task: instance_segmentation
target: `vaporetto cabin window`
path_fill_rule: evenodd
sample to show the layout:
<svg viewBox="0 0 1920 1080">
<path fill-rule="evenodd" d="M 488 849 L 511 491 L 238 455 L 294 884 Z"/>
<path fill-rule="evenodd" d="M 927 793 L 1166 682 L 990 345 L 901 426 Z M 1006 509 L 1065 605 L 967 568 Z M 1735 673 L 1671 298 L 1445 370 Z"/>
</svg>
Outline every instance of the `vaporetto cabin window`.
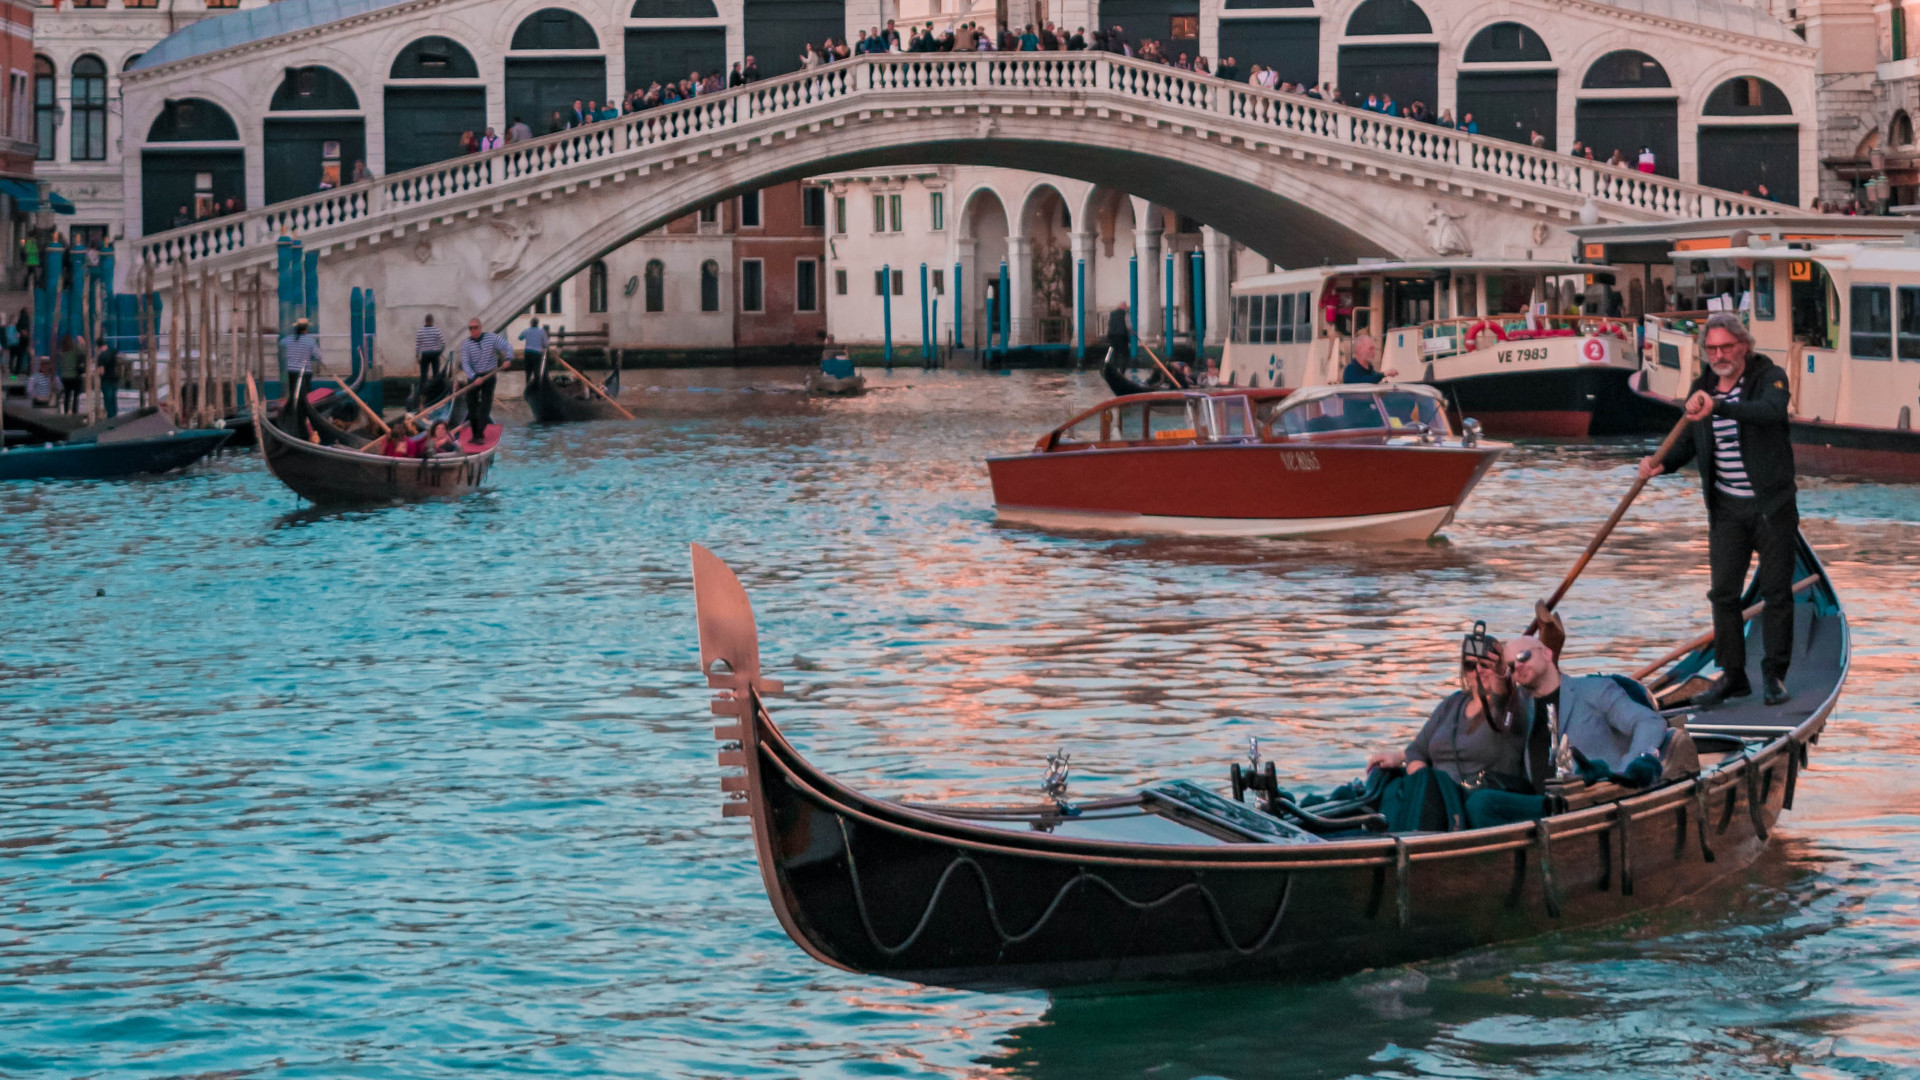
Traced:
<svg viewBox="0 0 1920 1080">
<path fill-rule="evenodd" d="M 1920 361 L 1920 287 L 1904 286 L 1897 289 L 1898 323 L 1898 335 L 1897 354 L 1899 359 L 1905 361 Z"/>
<path fill-rule="evenodd" d="M 1311 292 L 1302 291 L 1295 293 L 1243 296 L 1235 298 L 1232 333 L 1234 342 L 1248 344 L 1280 344 L 1303 343 L 1312 340 L 1311 305 Z"/>
<path fill-rule="evenodd" d="M 1885 360 L 1892 358 L 1892 318 L 1891 289 L 1885 285 L 1853 285 L 1850 290 L 1849 302 L 1850 316 L 1850 352 L 1855 359 Z"/>
</svg>

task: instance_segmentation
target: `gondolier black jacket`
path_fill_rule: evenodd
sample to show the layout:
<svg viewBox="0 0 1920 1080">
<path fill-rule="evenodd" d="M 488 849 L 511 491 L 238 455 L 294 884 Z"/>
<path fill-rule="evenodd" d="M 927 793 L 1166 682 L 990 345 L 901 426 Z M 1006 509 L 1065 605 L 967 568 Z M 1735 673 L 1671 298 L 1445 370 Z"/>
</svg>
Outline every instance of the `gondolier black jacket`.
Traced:
<svg viewBox="0 0 1920 1080">
<path fill-rule="evenodd" d="M 1713 416 L 1728 417 L 1737 421 L 1742 458 L 1761 513 L 1771 513 L 1791 503 L 1796 493 L 1794 460 L 1789 426 L 1790 396 L 1787 373 L 1763 354 L 1752 353 L 1740 381 L 1740 402 L 1717 401 L 1712 415 L 1691 425 L 1690 438 L 1679 440 L 1663 460 L 1664 471 L 1670 473 L 1697 459 L 1702 480 L 1702 488 L 1711 518 L 1715 483 Z M 1703 390 L 1712 393 L 1717 389 L 1717 377 L 1708 369 L 1692 384 L 1687 395 Z"/>
</svg>

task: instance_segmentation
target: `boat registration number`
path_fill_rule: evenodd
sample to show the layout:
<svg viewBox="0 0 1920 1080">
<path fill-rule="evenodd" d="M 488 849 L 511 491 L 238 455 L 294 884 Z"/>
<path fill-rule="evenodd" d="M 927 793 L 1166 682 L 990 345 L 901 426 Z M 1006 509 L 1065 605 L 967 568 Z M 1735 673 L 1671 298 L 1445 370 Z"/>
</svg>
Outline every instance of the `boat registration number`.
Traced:
<svg viewBox="0 0 1920 1080">
<path fill-rule="evenodd" d="M 1289 471 L 1317 471 L 1321 468 L 1314 452 L 1309 450 L 1287 450 L 1281 452 L 1280 457 L 1285 468 Z"/>
<path fill-rule="evenodd" d="M 1525 362 L 1548 359 L 1548 349 L 1543 348 L 1526 348 L 1497 350 L 1496 354 L 1497 362 L 1502 363 Z"/>
</svg>

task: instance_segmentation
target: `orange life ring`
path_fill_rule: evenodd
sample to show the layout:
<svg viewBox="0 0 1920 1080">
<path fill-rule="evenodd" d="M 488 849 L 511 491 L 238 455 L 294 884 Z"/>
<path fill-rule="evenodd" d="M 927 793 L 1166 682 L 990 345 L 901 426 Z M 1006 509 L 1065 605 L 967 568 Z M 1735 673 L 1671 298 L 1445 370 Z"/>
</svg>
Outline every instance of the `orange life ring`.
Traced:
<svg viewBox="0 0 1920 1080">
<path fill-rule="evenodd" d="M 1475 347 L 1480 334 L 1484 331 L 1491 331 L 1499 342 L 1506 342 L 1508 338 L 1507 333 L 1502 326 L 1489 320 L 1481 320 L 1470 328 L 1463 338 L 1463 346 L 1470 350 Z"/>
</svg>

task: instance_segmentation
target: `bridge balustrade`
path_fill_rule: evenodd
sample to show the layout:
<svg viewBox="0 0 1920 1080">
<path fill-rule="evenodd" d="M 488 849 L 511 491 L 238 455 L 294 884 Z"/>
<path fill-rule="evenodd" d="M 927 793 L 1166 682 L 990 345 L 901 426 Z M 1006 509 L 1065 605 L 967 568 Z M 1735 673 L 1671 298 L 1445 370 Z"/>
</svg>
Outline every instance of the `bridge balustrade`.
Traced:
<svg viewBox="0 0 1920 1080">
<path fill-rule="evenodd" d="M 1415 121 L 1382 115 L 1106 53 L 900 54 L 861 57 L 439 163 L 168 231 L 137 240 L 137 264 L 152 270 L 233 256 L 247 248 L 270 248 L 280 235 L 304 235 L 451 200 L 598 161 L 641 157 L 703 135 L 753 125 L 764 138 L 769 118 L 797 125 L 831 117 L 831 108 L 852 100 L 878 108 L 985 105 L 984 91 L 1031 91 L 1025 105 L 1125 107 L 1133 103 L 1208 118 L 1236 134 L 1272 132 L 1297 149 L 1360 147 L 1391 158 L 1440 167 L 1464 184 L 1479 176 L 1574 194 L 1653 215 L 1672 217 L 1754 215 L 1780 213 L 1778 204 Z M 993 104 L 1012 104 L 1004 93 L 991 96 Z M 955 90 L 971 93 L 968 97 L 940 99 Z M 902 100 L 899 93 L 929 95 Z"/>
</svg>

